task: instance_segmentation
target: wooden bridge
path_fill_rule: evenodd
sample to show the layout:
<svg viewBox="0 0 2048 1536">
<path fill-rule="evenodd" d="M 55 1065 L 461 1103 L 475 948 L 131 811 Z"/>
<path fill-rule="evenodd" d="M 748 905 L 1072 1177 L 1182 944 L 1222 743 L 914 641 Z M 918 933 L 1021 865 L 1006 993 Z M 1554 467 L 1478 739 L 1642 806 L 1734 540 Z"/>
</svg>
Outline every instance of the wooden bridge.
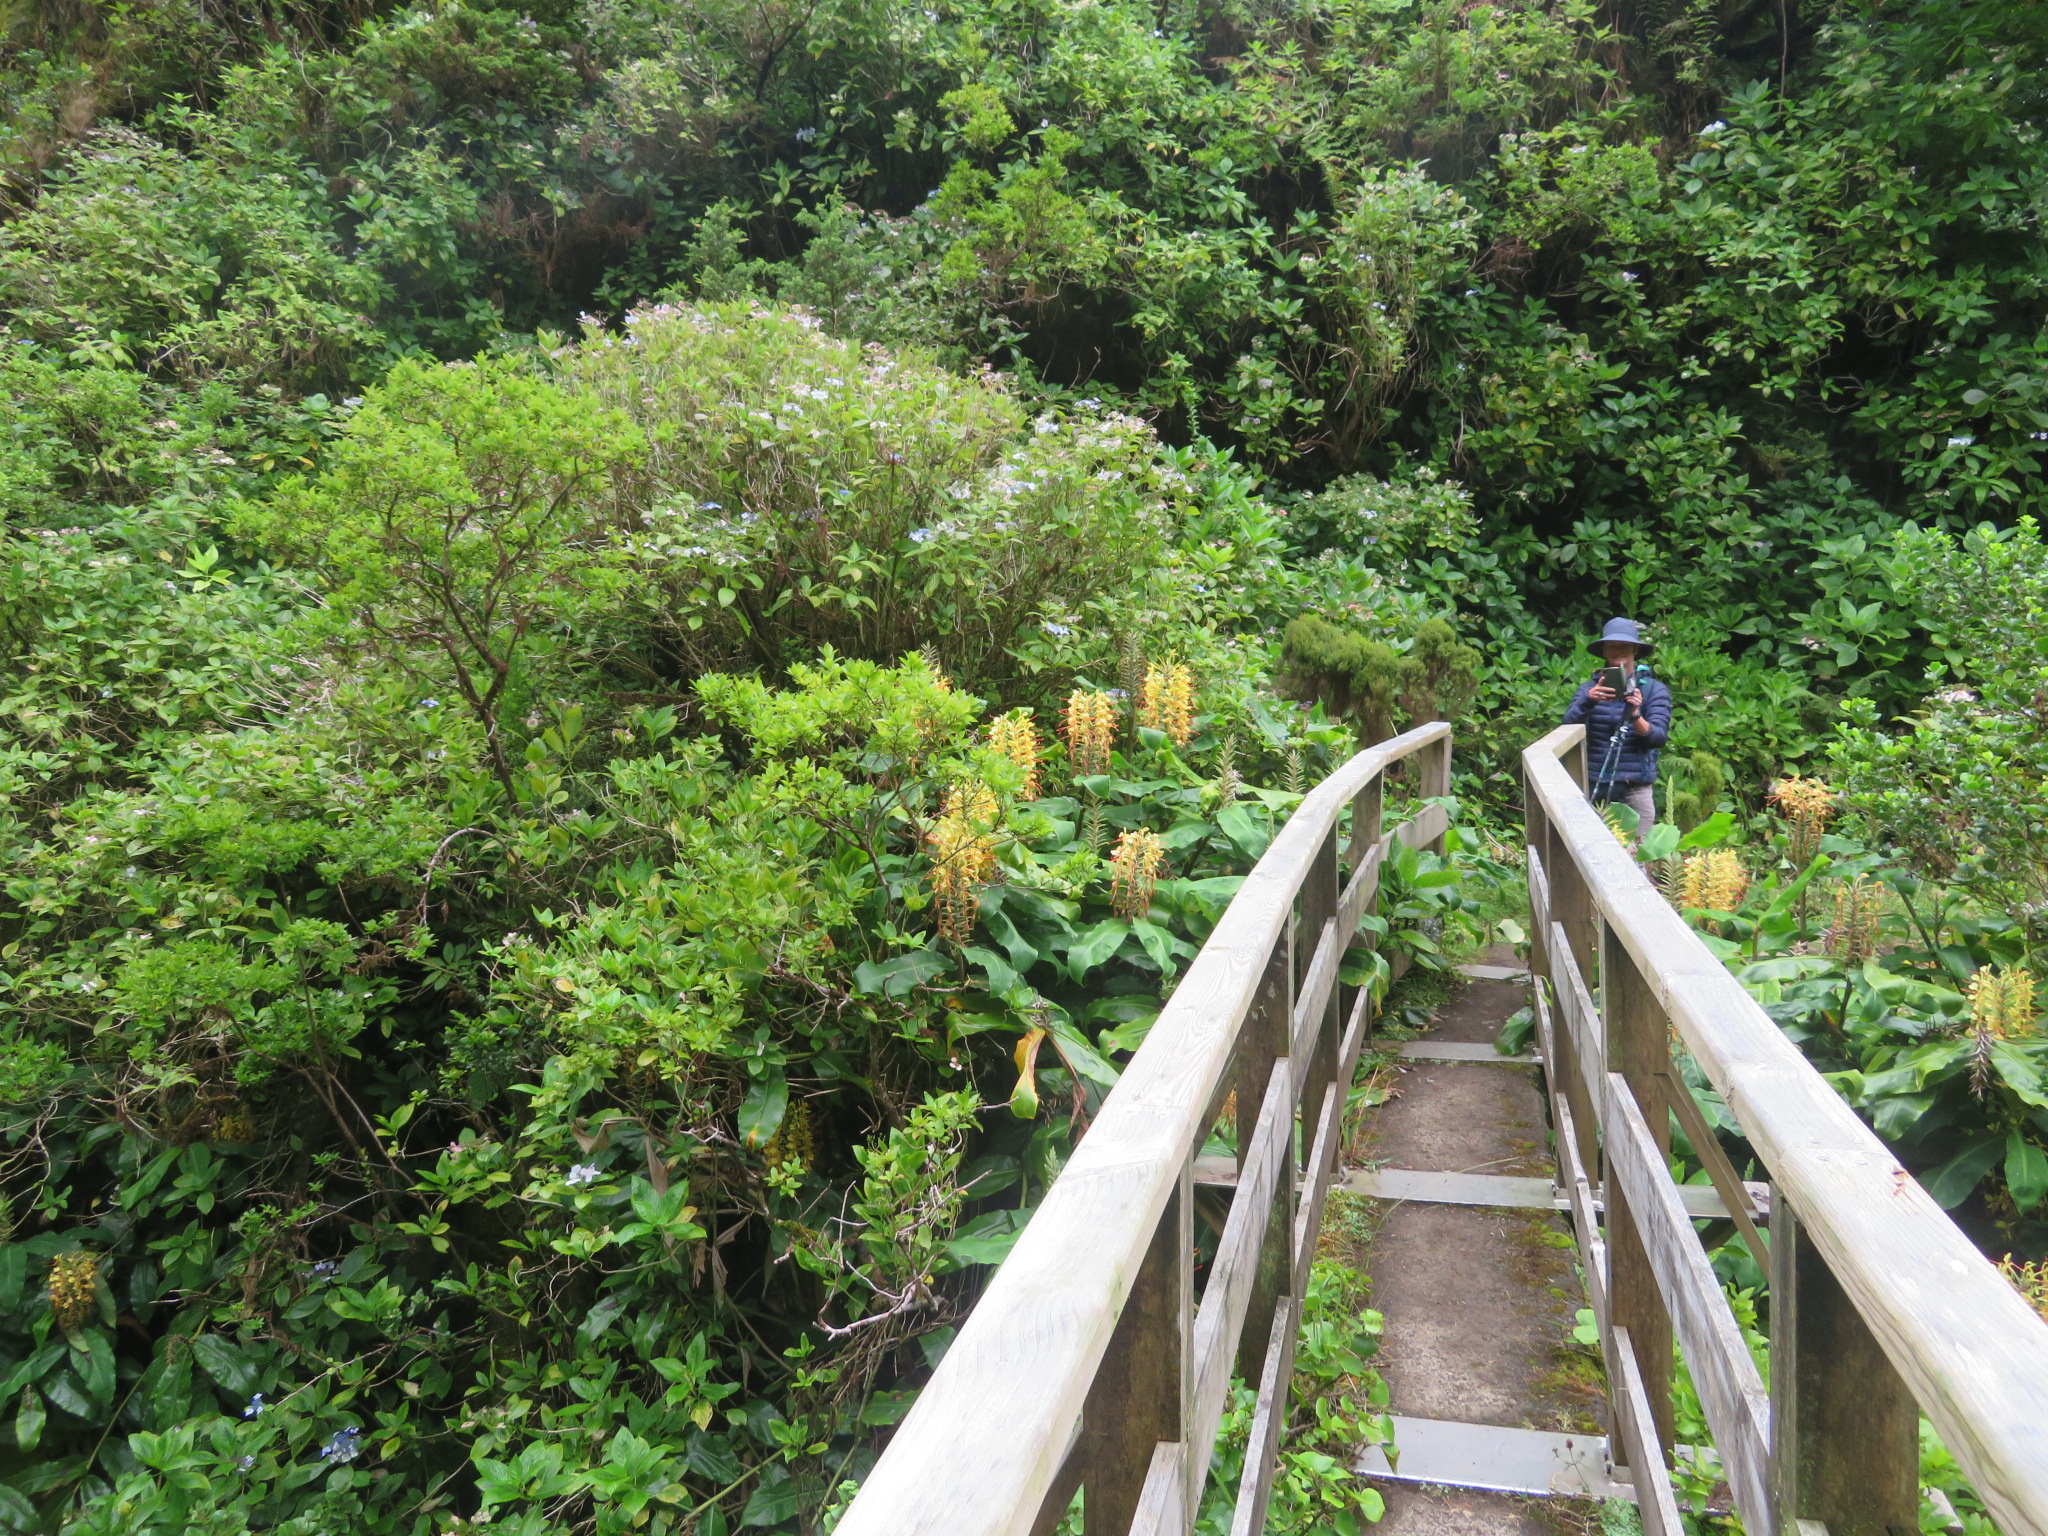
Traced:
<svg viewBox="0 0 2048 1536">
<path fill-rule="evenodd" d="M 1872 1536 L 1919 1531 L 1918 1419 L 1929 1418 L 2006 1536 L 2048 1536 L 2048 1327 L 1924 1192 L 1666 903 L 1584 797 L 1583 727 L 1563 727 L 1523 753 L 1537 1040 L 1557 1158 L 1608 1372 L 1608 1454 L 1651 1536 L 1683 1532 L 1671 1485 L 1673 1341 L 1694 1380 L 1736 1510 L 1751 1536 Z M 1258 1401 L 1231 1536 L 1263 1531 L 1292 1368 L 1298 1312 L 1336 1159 L 1347 1089 L 1372 1023 L 1372 997 L 1338 985 L 1338 961 L 1376 901 L 1380 865 L 1395 840 L 1441 849 L 1446 817 L 1434 806 L 1383 832 L 1386 770 L 1412 757 L 1423 799 L 1448 792 L 1451 728 L 1433 723 L 1357 755 L 1308 795 L 1247 879 L 837 1528 L 838 1536 L 1043 1536 L 1057 1529 L 1081 1488 L 1087 1536 L 1191 1532 L 1234 1373 L 1257 1385 Z M 1769 1384 L 1752 1360 L 1666 1157 L 1674 1115 L 1706 1162 L 1717 1197 L 1771 1275 Z M 1730 1168 L 1670 1053 L 1676 1041 L 1705 1073 L 1770 1174 L 1767 1197 Z M 1229 1189 L 1229 1215 L 1199 1291 L 1194 1279 L 1194 1187 L 1207 1181 Z M 1236 1167 L 1211 1171 L 1197 1157 L 1232 1093 L 1240 1112 Z"/>
</svg>

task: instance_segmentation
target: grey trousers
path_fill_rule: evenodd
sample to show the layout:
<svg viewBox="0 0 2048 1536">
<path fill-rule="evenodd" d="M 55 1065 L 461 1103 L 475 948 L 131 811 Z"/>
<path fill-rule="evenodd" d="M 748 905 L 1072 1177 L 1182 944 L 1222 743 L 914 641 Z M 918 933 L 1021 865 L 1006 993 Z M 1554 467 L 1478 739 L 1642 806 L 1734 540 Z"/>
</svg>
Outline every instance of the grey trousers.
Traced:
<svg viewBox="0 0 2048 1536">
<path fill-rule="evenodd" d="M 1614 785 L 1610 800 L 1629 806 L 1639 817 L 1639 834 L 1646 831 L 1656 820 L 1655 785 L 1641 784 L 1637 785 Z"/>
</svg>

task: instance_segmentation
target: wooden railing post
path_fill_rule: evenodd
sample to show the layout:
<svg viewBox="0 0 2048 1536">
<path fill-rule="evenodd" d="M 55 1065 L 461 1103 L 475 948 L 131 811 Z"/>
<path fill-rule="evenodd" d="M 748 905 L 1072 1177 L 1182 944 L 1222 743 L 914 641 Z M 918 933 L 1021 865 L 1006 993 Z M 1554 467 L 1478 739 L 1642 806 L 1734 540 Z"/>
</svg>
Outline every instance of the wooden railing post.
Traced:
<svg viewBox="0 0 2048 1536">
<path fill-rule="evenodd" d="M 1659 1440 L 1668 1454 L 1675 1442 L 1671 1394 L 1673 1343 L 1672 1326 L 1638 1222 L 1614 1173 L 1610 1154 L 1601 1185 L 1607 1212 L 1610 1324 L 1629 1330 Z M 1669 1158 L 1669 1115 L 1661 1089 L 1661 1077 L 1670 1071 L 1668 1023 L 1655 996 L 1617 936 L 1602 923 L 1600 997 L 1609 1072 L 1624 1079 L 1648 1125 L 1660 1156 Z"/>
<path fill-rule="evenodd" d="M 1347 882 L 1356 879 L 1369 862 L 1377 865 L 1384 836 L 1384 775 L 1377 772 L 1352 801 L 1351 837 L 1345 858 Z M 1375 866 L 1371 891 L 1361 910 L 1361 917 L 1377 914 L 1380 873 Z M 1340 1009 L 1347 1018 L 1355 1000 L 1356 989 L 1343 988 Z M 1375 1019 L 1369 1006 L 1366 1027 L 1366 1040 L 1372 1039 Z"/>
<path fill-rule="evenodd" d="M 1337 834 L 1333 825 L 1310 862 L 1300 889 L 1299 925 L 1296 931 L 1294 993 L 1297 999 L 1327 924 L 1336 915 L 1340 897 Z M 1312 1036 L 1312 1047 L 1294 1068 L 1305 1084 L 1300 1100 L 1304 1115 L 1312 1117 L 1306 1135 L 1313 1136 L 1312 1118 L 1336 1072 L 1342 1026 L 1340 988 L 1332 984 Z"/>
<path fill-rule="evenodd" d="M 1192 1162 L 1184 1157 L 1176 1191 L 1168 1200 L 1088 1393 L 1082 1415 L 1080 1454 L 1084 1457 L 1084 1536 L 1128 1536 L 1158 1445 L 1181 1439 L 1190 1389 L 1192 1313 Z"/>
<path fill-rule="evenodd" d="M 1552 921 L 1563 930 L 1576 971 L 1589 990 L 1594 986 L 1597 929 L 1591 895 L 1568 840 L 1557 827 L 1546 826 L 1546 845 L 1537 845 L 1544 862 Z M 1582 1067 L 1568 1029 L 1560 1029 L 1560 1075 L 1573 1113 L 1575 1142 L 1581 1167 L 1592 1177 L 1599 1170 L 1599 1108 L 1586 1094 Z M 1562 1014 L 1569 1001 L 1559 995 L 1566 972 L 1547 933 L 1545 937 L 1546 966 L 1554 984 L 1553 998 Z"/>
<path fill-rule="evenodd" d="M 1241 1175 L 1257 1117 L 1275 1070 L 1289 1073 L 1293 959 L 1291 935 L 1284 927 L 1268 958 L 1262 980 L 1241 1033 L 1236 1090 L 1238 1163 Z M 1290 1135 L 1271 1213 L 1258 1250 L 1257 1271 L 1237 1352 L 1237 1373 L 1247 1381 L 1258 1382 L 1266 1358 L 1273 1318 L 1281 1297 L 1296 1293 L 1291 1238 L 1295 1208 L 1294 1138 Z"/>
<path fill-rule="evenodd" d="M 1583 793 L 1587 791 L 1588 786 L 1585 739 L 1583 734 L 1569 746 L 1559 755 L 1559 760 Z"/>
<path fill-rule="evenodd" d="M 1548 833 L 1548 846 L 1541 848 L 1550 882 L 1550 895 L 1553 920 L 1563 927 L 1579 971 L 1589 987 L 1594 986 L 1597 934 L 1592 898 L 1584 877 L 1574 858 L 1570 842 L 1555 827 Z"/>
<path fill-rule="evenodd" d="M 1424 749 L 1420 755 L 1419 790 L 1420 798 L 1426 800 L 1450 795 L 1452 740 L 1448 733 Z M 1428 844 L 1430 851 L 1442 856 L 1446 849 L 1446 834 L 1441 833 Z"/>
<path fill-rule="evenodd" d="M 1354 874 L 1364 860 L 1370 857 L 1383 838 L 1384 776 L 1376 774 L 1352 801 L 1352 830 L 1349 865 Z"/>
<path fill-rule="evenodd" d="M 1774 1189 L 1771 1208 L 1770 1379 L 1774 1492 L 1780 1536 L 1798 1536 L 1798 1521 L 1824 1522 L 1830 1536 L 1908 1536 L 1919 1529 L 1918 1452 L 1919 1412 L 1916 1403 L 1822 1257 L 1807 1238 L 1787 1197 Z"/>
<path fill-rule="evenodd" d="M 1549 956 L 1551 937 L 1548 928 L 1555 914 L 1556 880 L 1550 869 L 1554 860 L 1548 822 L 1540 797 L 1524 771 L 1522 800 L 1524 811 L 1524 845 L 1542 865 L 1546 911 L 1537 912 L 1532 901 L 1529 939 L 1532 980 L 1539 984 L 1551 980 L 1553 969 Z M 1559 1063 L 1547 1061 L 1545 1070 L 1555 1079 Z M 1528 869 L 1527 874 L 1533 885 L 1537 872 Z"/>
</svg>

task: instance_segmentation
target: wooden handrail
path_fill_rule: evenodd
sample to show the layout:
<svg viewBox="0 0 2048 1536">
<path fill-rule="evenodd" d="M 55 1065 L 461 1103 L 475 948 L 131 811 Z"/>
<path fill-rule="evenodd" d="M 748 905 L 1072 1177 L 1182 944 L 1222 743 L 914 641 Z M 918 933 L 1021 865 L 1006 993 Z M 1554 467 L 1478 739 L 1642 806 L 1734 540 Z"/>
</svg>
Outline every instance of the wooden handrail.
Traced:
<svg viewBox="0 0 2048 1536">
<path fill-rule="evenodd" d="M 1019 1536 L 1052 1528 L 1077 1481 L 1087 1486 L 1090 1532 L 1115 1508 L 1120 1529 L 1187 1531 L 1196 1515 L 1231 1368 L 1245 1351 L 1263 1401 L 1234 1531 L 1257 1536 L 1290 1367 L 1299 1293 L 1335 1155 L 1347 1084 L 1372 1013 L 1367 993 L 1342 1018 L 1336 964 L 1373 899 L 1384 855 L 1394 839 L 1441 848 L 1447 818 L 1435 806 L 1381 838 L 1382 773 L 1398 760 L 1421 753 L 1421 795 L 1449 793 L 1450 726 L 1434 722 L 1355 755 L 1303 798 L 1228 907 L 838 1526 L 838 1536 Z M 1190 1268 L 1193 1162 L 1230 1087 L 1237 1089 L 1240 1173 L 1232 1211 L 1196 1315 Z M 1355 802 L 1350 890 L 1340 887 L 1338 821 Z M 1307 1158 L 1295 1211 L 1297 1145 Z"/>
<path fill-rule="evenodd" d="M 1819 1520 L 1841 1533 L 1915 1524 L 1915 1406 L 1930 1419 L 2007 1536 L 2048 1533 L 2048 1327 L 1810 1064 L 1653 885 L 1584 797 L 1582 726 L 1554 730 L 1523 753 L 1533 915 L 1532 967 L 1539 975 L 1538 1026 L 1582 1248 L 1601 1244 L 1585 1194 L 1594 1152 L 1587 1116 L 1604 1131 L 1609 1219 L 1601 1258 L 1588 1257 L 1622 1443 L 1644 1458 L 1653 1422 L 1669 1448 L 1667 1367 L 1673 1318 L 1751 1536 Z M 1682 1208 L 1662 1194 L 1669 1093 L 1686 1091 L 1661 1051 L 1673 1026 L 1771 1175 L 1772 1365 L 1769 1406 L 1712 1281 Z"/>
</svg>

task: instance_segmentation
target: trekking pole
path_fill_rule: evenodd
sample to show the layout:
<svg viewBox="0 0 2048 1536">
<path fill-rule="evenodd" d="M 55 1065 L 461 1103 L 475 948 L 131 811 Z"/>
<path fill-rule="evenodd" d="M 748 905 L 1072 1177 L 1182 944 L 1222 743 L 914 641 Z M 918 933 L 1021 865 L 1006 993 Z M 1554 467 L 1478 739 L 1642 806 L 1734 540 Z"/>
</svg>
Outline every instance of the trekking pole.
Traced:
<svg viewBox="0 0 2048 1536">
<path fill-rule="evenodd" d="M 1593 803 L 1598 804 L 1603 803 L 1611 797 L 1613 775 L 1617 771 L 1623 732 L 1627 723 L 1626 716 L 1611 734 L 1601 767 L 1594 780 Z"/>
</svg>

